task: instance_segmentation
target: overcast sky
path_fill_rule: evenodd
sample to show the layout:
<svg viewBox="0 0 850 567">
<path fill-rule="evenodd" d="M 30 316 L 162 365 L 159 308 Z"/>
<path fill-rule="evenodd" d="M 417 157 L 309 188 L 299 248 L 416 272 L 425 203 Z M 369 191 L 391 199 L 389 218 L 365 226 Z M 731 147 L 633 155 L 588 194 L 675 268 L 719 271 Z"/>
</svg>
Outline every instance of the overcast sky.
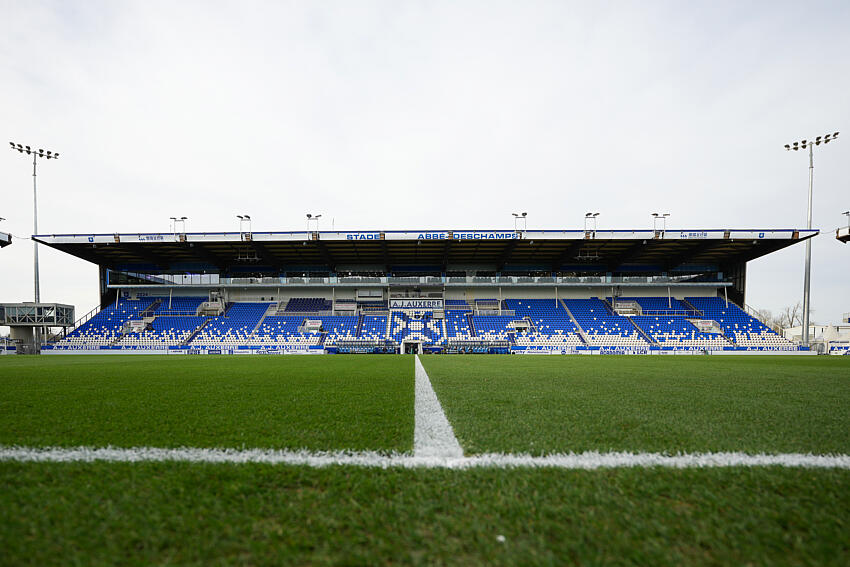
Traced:
<svg viewBox="0 0 850 567">
<path fill-rule="evenodd" d="M 529 212 L 528 229 L 580 229 L 585 211 L 600 211 L 599 228 L 651 228 L 651 211 L 671 212 L 668 228 L 805 228 L 808 160 L 802 152 L 785 152 L 783 144 L 845 129 L 837 143 L 815 148 L 814 227 L 824 231 L 813 243 L 812 320 L 837 323 L 850 308 L 850 248 L 833 239 L 850 201 L 850 2 L 398 2 L 95 2 L 0 0 L 0 125 L 7 144 L 0 157 L 0 229 L 26 239 L 32 232 L 32 163 L 7 147 L 9 140 L 60 152 L 60 159 L 39 164 L 39 233 L 169 231 L 169 216 L 188 216 L 188 231 L 238 230 L 237 214 L 251 214 L 255 231 L 303 229 L 305 212 L 323 213 L 321 229 L 513 228 L 512 210 Z M 749 264 L 747 302 L 754 307 L 778 310 L 801 299 L 805 248 L 802 243 Z M 79 316 L 98 304 L 97 271 L 93 264 L 41 247 L 42 301 L 75 304 Z M 24 239 L 0 251 L 0 302 L 32 301 L 32 244 Z"/>
</svg>

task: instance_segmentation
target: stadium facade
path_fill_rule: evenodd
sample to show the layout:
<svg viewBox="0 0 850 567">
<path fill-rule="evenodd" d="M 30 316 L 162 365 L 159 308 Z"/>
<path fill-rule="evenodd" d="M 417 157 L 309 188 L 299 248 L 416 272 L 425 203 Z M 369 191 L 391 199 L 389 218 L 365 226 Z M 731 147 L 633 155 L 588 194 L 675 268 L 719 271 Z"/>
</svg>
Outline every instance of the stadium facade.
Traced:
<svg viewBox="0 0 850 567">
<path fill-rule="evenodd" d="M 173 233 L 38 235 L 33 240 L 99 265 L 100 307 L 78 321 L 72 330 L 43 348 L 44 353 L 302 353 L 373 352 L 590 353 L 797 352 L 801 350 L 745 311 L 747 262 L 817 235 L 817 230 L 779 229 L 714 229 L 706 230 L 459 230 Z"/>
</svg>

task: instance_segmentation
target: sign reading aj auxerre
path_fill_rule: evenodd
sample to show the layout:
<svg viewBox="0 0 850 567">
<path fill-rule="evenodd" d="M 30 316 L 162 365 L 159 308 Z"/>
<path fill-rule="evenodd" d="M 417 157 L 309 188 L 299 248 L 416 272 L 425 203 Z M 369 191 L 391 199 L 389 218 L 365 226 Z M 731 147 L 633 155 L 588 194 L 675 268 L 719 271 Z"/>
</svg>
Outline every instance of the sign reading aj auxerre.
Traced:
<svg viewBox="0 0 850 567">
<path fill-rule="evenodd" d="M 390 309 L 407 309 L 412 310 L 419 309 L 426 310 L 443 309 L 443 299 L 406 299 L 389 299 L 389 305 Z"/>
</svg>

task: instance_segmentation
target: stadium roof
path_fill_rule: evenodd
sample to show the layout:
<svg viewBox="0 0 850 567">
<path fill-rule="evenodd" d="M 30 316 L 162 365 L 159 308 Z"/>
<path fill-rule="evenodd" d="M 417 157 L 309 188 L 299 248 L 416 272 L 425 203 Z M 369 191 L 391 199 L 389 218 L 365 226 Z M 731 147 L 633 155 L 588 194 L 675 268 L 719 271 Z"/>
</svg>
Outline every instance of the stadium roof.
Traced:
<svg viewBox="0 0 850 567">
<path fill-rule="evenodd" d="M 704 266 L 706 270 L 752 260 L 816 235 L 818 230 L 792 229 L 702 229 L 698 230 L 620 230 L 598 231 L 570 230 L 517 231 L 505 230 L 451 230 L 328 232 L 258 232 L 89 234 L 38 235 L 33 240 L 112 270 L 147 273 L 215 273 L 276 272 L 302 270 L 342 271 L 360 266 L 389 267 L 413 270 L 418 267 L 445 270 L 455 266 L 490 266 L 499 271 L 534 269 L 623 272 L 628 271 L 673 271 L 688 266 Z"/>
</svg>

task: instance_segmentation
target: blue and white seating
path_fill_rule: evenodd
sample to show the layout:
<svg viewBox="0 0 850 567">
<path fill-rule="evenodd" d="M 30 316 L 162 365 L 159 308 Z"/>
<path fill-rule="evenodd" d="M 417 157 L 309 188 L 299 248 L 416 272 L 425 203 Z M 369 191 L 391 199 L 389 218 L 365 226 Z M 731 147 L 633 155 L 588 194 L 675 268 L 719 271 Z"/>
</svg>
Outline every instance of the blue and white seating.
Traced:
<svg viewBox="0 0 850 567">
<path fill-rule="evenodd" d="M 305 316 L 267 316 L 248 340 L 249 345 L 272 346 L 294 345 L 307 346 L 318 345 L 321 337 L 319 332 L 299 332 L 299 328 L 305 323 Z"/>
<path fill-rule="evenodd" d="M 116 344 L 118 346 L 166 347 L 180 345 L 185 341 L 206 321 L 205 317 L 190 316 L 184 317 L 163 316 L 157 317 L 152 321 L 150 329 L 146 329 L 139 332 L 131 332 L 124 334 Z"/>
<path fill-rule="evenodd" d="M 227 310 L 224 315 L 211 317 L 209 321 L 190 342 L 189 346 L 206 346 L 231 348 L 246 345 L 254 329 L 272 304 L 267 302 L 260 303 L 234 303 Z"/>
<path fill-rule="evenodd" d="M 361 340 L 374 341 L 382 341 L 386 338 L 388 319 L 387 315 L 364 315 L 361 327 L 360 333 L 357 338 Z"/>
<path fill-rule="evenodd" d="M 634 347 L 648 347 L 649 344 L 627 318 L 610 312 L 606 304 L 598 298 L 588 299 L 568 299 L 563 301 L 583 331 L 588 341 L 591 346 Z"/>
<path fill-rule="evenodd" d="M 408 312 L 398 311 L 394 311 L 391 315 L 391 328 L 390 335 L 392 339 L 399 343 L 405 340 L 419 340 L 426 344 L 438 344 L 442 343 L 442 326 L 439 321 L 432 318 L 433 311 L 412 311 Z"/>
<path fill-rule="evenodd" d="M 724 300 L 718 297 L 705 298 L 701 297 L 690 297 L 686 300 L 703 313 L 704 318 L 716 321 L 723 328 L 726 335 L 733 339 L 736 345 L 746 347 L 791 347 L 792 343 L 732 303 L 727 304 Z"/>
<path fill-rule="evenodd" d="M 553 299 L 527 299 L 521 300 L 509 299 L 504 301 L 508 309 L 515 312 L 515 319 L 527 319 L 533 326 L 533 330 L 529 332 L 520 332 L 515 335 L 516 344 L 520 346 L 536 346 L 559 347 L 580 346 L 584 344 L 574 324 L 566 311 L 561 304 Z"/>
<path fill-rule="evenodd" d="M 123 299 L 114 304 L 108 306 L 56 343 L 57 346 L 103 346 L 108 345 L 120 337 L 124 324 L 133 319 L 138 319 L 141 313 L 147 309 L 154 302 L 154 298 L 145 298 L 135 300 Z"/>
</svg>

